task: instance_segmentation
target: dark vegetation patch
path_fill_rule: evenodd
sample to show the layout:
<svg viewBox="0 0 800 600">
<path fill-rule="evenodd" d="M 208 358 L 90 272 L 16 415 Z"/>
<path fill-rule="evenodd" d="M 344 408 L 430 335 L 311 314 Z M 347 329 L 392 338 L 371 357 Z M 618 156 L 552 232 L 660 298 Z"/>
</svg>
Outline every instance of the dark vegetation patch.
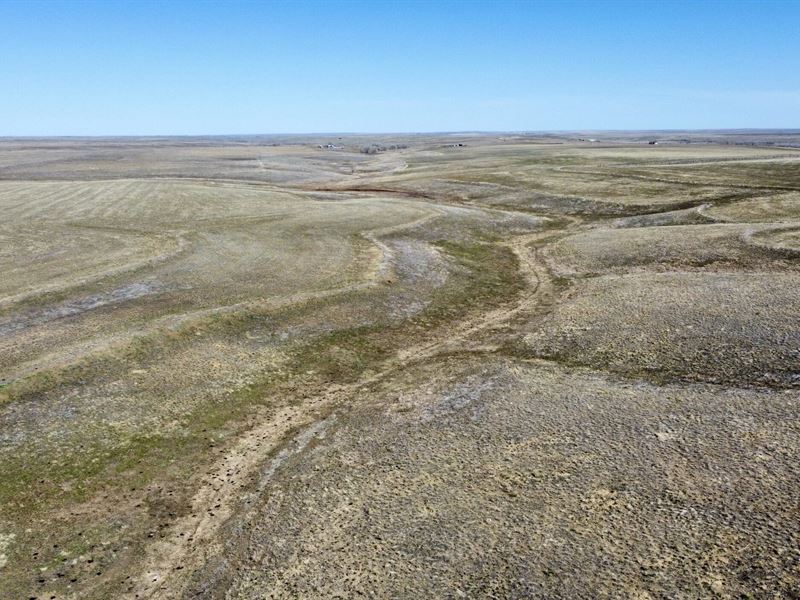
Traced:
<svg viewBox="0 0 800 600">
<path fill-rule="evenodd" d="M 511 300 L 524 286 L 518 272 L 518 262 L 512 251 L 502 246 L 487 244 L 459 244 L 442 240 L 438 245 L 456 264 L 446 285 L 434 292 L 431 304 L 420 314 L 401 324 L 393 326 L 379 325 L 366 325 L 330 333 L 313 343 L 302 346 L 292 355 L 293 370 L 300 371 L 304 366 L 315 366 L 321 378 L 330 382 L 344 383 L 356 380 L 368 369 L 375 369 L 398 350 L 434 334 L 438 327 L 465 317 L 472 311 L 489 307 L 499 302 Z"/>
</svg>

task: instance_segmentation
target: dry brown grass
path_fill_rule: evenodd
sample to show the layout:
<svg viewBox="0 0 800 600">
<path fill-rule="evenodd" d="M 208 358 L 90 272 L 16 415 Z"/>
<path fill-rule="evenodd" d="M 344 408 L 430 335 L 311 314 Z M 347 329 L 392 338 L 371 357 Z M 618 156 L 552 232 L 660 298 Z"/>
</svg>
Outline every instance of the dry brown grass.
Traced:
<svg viewBox="0 0 800 600">
<path fill-rule="evenodd" d="M 324 139 L 0 141 L 0 556 L 0 572 L 11 597 L 180 597 L 254 597 L 267 588 L 279 597 L 366 593 L 434 596 L 463 584 L 465 594 L 580 596 L 599 589 L 631 595 L 758 595 L 765 586 L 788 595 L 800 585 L 783 549 L 797 546 L 787 491 L 795 486 L 800 375 L 798 157 L 796 150 L 699 144 L 649 147 L 627 139 L 595 145 L 533 136 L 411 136 L 404 138 L 345 138 L 343 151 L 316 148 Z M 755 455 L 770 465 L 762 488 L 745 462 Z M 368 144 L 407 144 L 409 148 L 366 156 L 357 149 Z M 766 437 L 761 421 L 780 427 L 779 443 Z M 661 528 L 671 529 L 670 551 L 655 542 Z M 477 564 L 477 548 L 495 548 L 488 562 Z M 437 564 L 441 576 L 421 575 L 418 566 Z M 718 474 L 737 473 L 737 489 Z M 570 572 L 570 588 L 557 587 Z"/>
</svg>

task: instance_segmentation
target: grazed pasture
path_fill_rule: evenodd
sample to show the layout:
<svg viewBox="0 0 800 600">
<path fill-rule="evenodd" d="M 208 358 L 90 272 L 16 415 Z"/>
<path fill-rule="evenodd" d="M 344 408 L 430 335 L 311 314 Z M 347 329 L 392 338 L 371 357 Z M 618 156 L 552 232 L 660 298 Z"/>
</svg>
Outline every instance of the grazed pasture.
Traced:
<svg viewBox="0 0 800 600">
<path fill-rule="evenodd" d="M 589 144 L 563 136 L 489 135 L 0 140 L 0 586 L 1 598 L 99 598 L 564 597 L 792 597 L 800 595 L 800 203 L 800 151 L 760 137 L 684 135 L 691 143 L 648 144 L 628 134 Z M 358 151 L 371 143 L 407 146 L 377 154 Z"/>
</svg>

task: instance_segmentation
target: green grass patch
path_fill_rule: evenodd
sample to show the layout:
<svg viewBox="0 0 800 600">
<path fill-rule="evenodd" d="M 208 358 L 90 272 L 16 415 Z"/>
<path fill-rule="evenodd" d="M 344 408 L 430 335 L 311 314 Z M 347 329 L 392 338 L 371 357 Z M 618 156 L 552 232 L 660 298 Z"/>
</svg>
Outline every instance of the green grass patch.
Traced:
<svg viewBox="0 0 800 600">
<path fill-rule="evenodd" d="M 524 287 L 515 254 L 506 247 L 487 243 L 465 244 L 442 242 L 437 244 L 452 262 L 451 274 L 446 283 L 434 292 L 428 307 L 414 317 L 396 324 L 378 324 L 347 328 L 288 345 L 288 362 L 280 368 L 265 373 L 254 383 L 209 402 L 204 402 L 184 418 L 180 428 L 163 434 L 144 435 L 91 428 L 81 438 L 56 452 L 44 451 L 35 442 L 0 463 L 0 503 L 4 508 L 4 517 L 21 528 L 34 515 L 89 500 L 102 489 L 115 493 L 143 488 L 155 481 L 173 481 L 176 487 L 187 486 L 186 473 L 201 472 L 237 433 L 247 427 L 247 421 L 256 409 L 298 402 L 329 382 L 354 382 L 370 370 L 376 370 L 399 350 L 413 345 L 474 312 L 510 301 Z M 131 346 L 93 364 L 85 364 L 57 374 L 43 374 L 15 390 L 17 397 L 35 401 L 38 393 L 62 392 L 67 381 L 76 386 L 94 375 L 111 376 L 104 368 L 118 374 L 130 368 L 132 362 L 152 361 L 182 344 L 192 343 L 194 335 L 186 332 L 159 339 L 147 337 L 136 340 Z M 217 327 L 228 335 L 239 326 L 252 325 L 252 315 L 249 324 L 226 316 L 212 319 L 203 327 L 212 331 Z M 293 316 L 296 309 L 287 309 L 286 315 L 272 315 L 271 320 Z M 302 310 L 313 310 L 319 306 L 307 306 Z"/>
<path fill-rule="evenodd" d="M 325 381 L 344 383 L 355 381 L 366 371 L 378 369 L 381 363 L 390 358 L 399 350 L 412 344 L 423 336 L 428 336 L 446 324 L 465 317 L 469 312 L 499 304 L 512 299 L 524 286 L 516 256 L 506 247 L 486 243 L 465 244 L 443 241 L 437 244 L 455 263 L 447 283 L 433 293 L 430 304 L 418 315 L 397 325 L 370 325 L 332 332 L 311 343 L 302 345 L 292 352 L 290 368 L 297 372 L 311 370 Z"/>
</svg>

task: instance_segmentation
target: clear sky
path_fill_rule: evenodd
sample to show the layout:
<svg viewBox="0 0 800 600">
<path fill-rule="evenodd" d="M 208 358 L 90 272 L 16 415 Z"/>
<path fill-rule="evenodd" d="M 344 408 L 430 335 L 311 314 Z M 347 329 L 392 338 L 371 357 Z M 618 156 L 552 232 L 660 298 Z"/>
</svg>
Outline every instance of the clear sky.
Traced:
<svg viewBox="0 0 800 600">
<path fill-rule="evenodd" d="M 418 131 L 715 128 L 800 128 L 800 1 L 584 2 L 185 2 L 23 2 L 0 0 L 0 135 L 107 135 Z"/>
</svg>

